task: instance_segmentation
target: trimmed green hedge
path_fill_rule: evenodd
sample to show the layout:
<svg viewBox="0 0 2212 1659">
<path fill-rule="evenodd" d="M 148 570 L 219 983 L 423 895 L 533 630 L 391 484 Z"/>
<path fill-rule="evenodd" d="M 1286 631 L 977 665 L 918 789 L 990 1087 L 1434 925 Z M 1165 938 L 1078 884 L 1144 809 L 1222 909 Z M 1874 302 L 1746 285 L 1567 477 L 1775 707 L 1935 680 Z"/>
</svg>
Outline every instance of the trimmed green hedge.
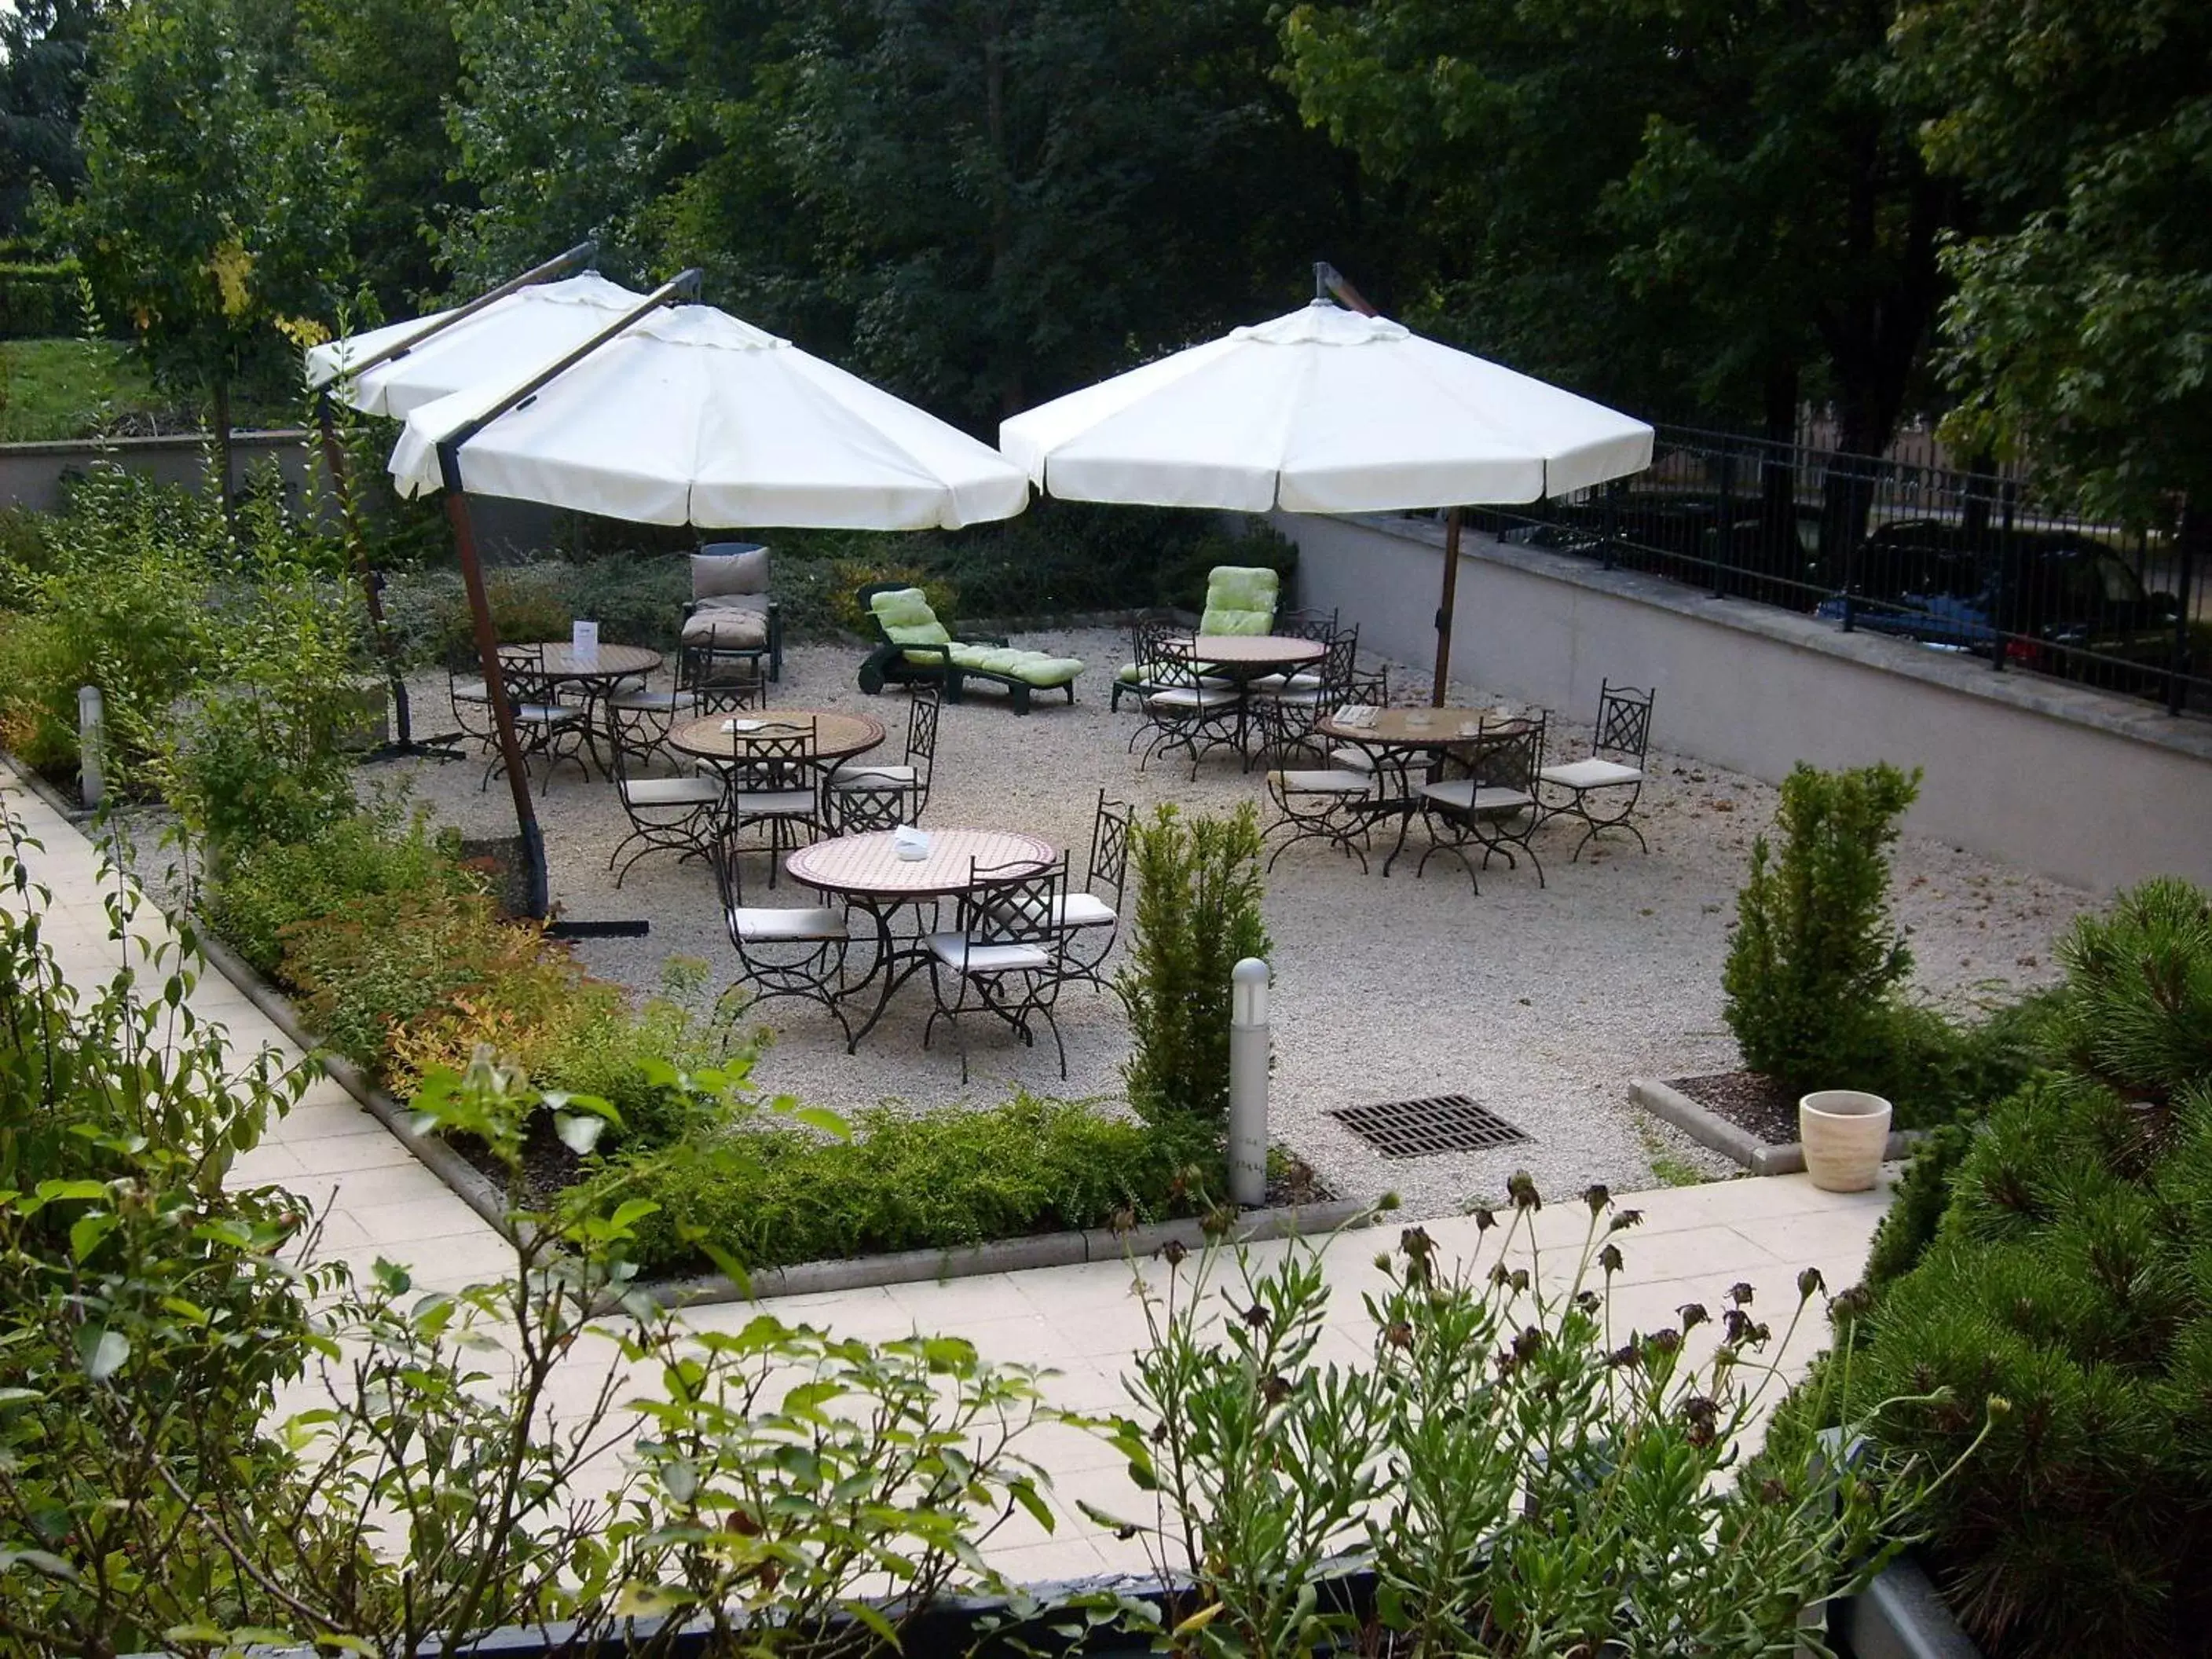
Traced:
<svg viewBox="0 0 2212 1659">
<path fill-rule="evenodd" d="M 638 1255 L 650 1271 L 698 1270 L 708 1264 L 693 1240 L 703 1239 L 752 1268 L 901 1250 L 959 1247 L 989 1240 L 1192 1214 L 1201 1206 L 1200 1184 L 1189 1175 L 1203 1149 L 1133 1121 L 1109 1116 L 1085 1103 L 1036 1099 L 1024 1093 L 1000 1106 L 908 1117 L 879 1108 L 860 1115 L 851 1141 L 829 1141 L 801 1131 L 735 1129 L 708 1136 L 666 1153 L 616 1160 L 599 1179 L 609 1199 L 649 1198 L 662 1208 L 639 1225 Z"/>
<path fill-rule="evenodd" d="M 79 294 L 80 269 L 74 258 L 54 262 L 0 261 L 0 337 L 32 338 L 73 335 L 80 331 L 82 320 Z"/>
</svg>

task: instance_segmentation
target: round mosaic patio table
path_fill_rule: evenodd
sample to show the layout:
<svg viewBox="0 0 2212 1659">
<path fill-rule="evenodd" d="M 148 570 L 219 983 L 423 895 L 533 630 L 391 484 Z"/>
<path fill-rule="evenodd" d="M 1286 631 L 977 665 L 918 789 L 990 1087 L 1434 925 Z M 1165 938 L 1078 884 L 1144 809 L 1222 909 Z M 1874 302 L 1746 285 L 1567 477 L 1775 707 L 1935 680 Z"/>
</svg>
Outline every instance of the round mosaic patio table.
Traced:
<svg viewBox="0 0 2212 1659">
<path fill-rule="evenodd" d="M 578 651 L 569 641 L 537 642 L 526 648 L 539 654 L 534 672 L 545 679 L 559 682 L 599 683 L 610 685 L 619 680 L 651 673 L 662 665 L 662 653 L 649 647 L 604 643 L 589 651 Z"/>
<path fill-rule="evenodd" d="M 894 848 L 895 831 L 879 830 L 818 842 L 789 854 L 784 867 L 794 879 L 869 915 L 877 929 L 877 953 L 867 974 L 847 989 L 846 996 L 860 999 L 878 981 L 874 1007 L 851 1034 L 848 1054 L 880 1019 L 896 988 L 927 964 L 930 956 L 920 936 L 902 941 L 894 933 L 893 918 L 906 905 L 929 904 L 969 890 L 977 867 L 999 872 L 1015 866 L 1044 866 L 1059 856 L 1049 842 L 1026 833 L 989 830 L 927 830 L 928 851 L 921 859 L 900 860 Z"/>
<path fill-rule="evenodd" d="M 1363 808 L 1371 819 L 1395 816 L 1401 823 L 1395 844 L 1382 868 L 1386 878 L 1405 845 L 1413 817 L 1420 811 L 1420 797 L 1411 778 L 1414 757 L 1455 750 L 1466 751 L 1525 732 L 1531 722 L 1503 708 L 1393 708 L 1373 710 L 1367 723 L 1347 723 L 1338 710 L 1316 722 L 1316 733 L 1367 750 L 1374 757 L 1376 773 L 1397 780 L 1395 791 L 1387 787 Z"/>
<path fill-rule="evenodd" d="M 671 731 L 669 746 L 692 757 L 725 765 L 738 759 L 748 739 L 787 738 L 805 729 L 807 720 L 812 721 L 813 744 L 806 758 L 816 764 L 833 763 L 873 749 L 885 739 L 885 728 L 880 721 L 867 714 L 806 709 L 781 709 L 756 716 L 714 715 L 690 721 Z"/>
<path fill-rule="evenodd" d="M 1269 635 L 1200 635 L 1188 641 L 1188 654 L 1196 661 L 1226 671 L 1231 678 L 1249 678 L 1318 661 L 1326 655 L 1328 647 L 1322 641 L 1295 636 Z"/>
<path fill-rule="evenodd" d="M 1302 637 L 1281 635 L 1200 635 L 1172 642 L 1174 650 L 1186 656 L 1203 675 L 1235 681 L 1239 691 L 1237 720 L 1236 745 L 1249 771 L 1250 762 L 1250 702 L 1246 691 L 1252 681 L 1273 673 L 1288 673 L 1322 659 L 1328 648 L 1323 642 Z"/>
<path fill-rule="evenodd" d="M 548 687 L 574 687 L 583 698 L 582 735 L 586 748 L 605 774 L 607 763 L 599 756 L 598 707 L 622 682 L 647 676 L 662 665 L 662 654 L 653 648 L 608 643 L 587 651 L 577 651 L 570 641 L 545 641 L 519 647 L 534 654 L 535 659 L 526 667 L 519 664 L 507 672 L 521 672 Z"/>
</svg>

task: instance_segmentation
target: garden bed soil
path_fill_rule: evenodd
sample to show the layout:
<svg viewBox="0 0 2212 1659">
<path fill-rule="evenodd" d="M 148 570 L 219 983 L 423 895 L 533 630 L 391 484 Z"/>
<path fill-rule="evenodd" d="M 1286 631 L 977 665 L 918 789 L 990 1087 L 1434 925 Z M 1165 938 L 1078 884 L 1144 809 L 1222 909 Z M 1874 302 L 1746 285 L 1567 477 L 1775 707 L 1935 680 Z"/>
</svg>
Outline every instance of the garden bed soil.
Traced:
<svg viewBox="0 0 2212 1659">
<path fill-rule="evenodd" d="M 1667 1084 L 1699 1105 L 1768 1145 L 1777 1146 L 1795 1145 L 1800 1138 L 1796 1102 L 1777 1080 L 1763 1073 L 1742 1070 L 1671 1079 Z"/>
</svg>

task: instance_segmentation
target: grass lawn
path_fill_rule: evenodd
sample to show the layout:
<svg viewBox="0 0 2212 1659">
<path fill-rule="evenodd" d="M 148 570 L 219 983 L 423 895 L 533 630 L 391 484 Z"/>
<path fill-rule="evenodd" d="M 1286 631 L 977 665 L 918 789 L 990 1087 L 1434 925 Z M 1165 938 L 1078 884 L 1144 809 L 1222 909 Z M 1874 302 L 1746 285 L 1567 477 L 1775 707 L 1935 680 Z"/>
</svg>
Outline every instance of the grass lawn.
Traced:
<svg viewBox="0 0 2212 1659">
<path fill-rule="evenodd" d="M 0 340 L 0 441 L 58 441 L 91 434 L 103 417 L 168 409 L 171 403 L 155 390 L 145 366 L 120 342 L 67 338 Z"/>
</svg>

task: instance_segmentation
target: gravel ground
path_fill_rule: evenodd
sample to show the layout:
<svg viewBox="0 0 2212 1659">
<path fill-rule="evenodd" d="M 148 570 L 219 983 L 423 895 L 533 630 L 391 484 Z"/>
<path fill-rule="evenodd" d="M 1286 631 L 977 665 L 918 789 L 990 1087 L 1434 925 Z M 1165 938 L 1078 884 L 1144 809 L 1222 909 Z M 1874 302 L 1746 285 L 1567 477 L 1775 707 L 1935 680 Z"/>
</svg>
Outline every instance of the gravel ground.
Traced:
<svg viewBox="0 0 2212 1659">
<path fill-rule="evenodd" d="M 1478 896 L 1454 859 L 1433 860 L 1427 876 L 1368 874 L 1318 842 L 1292 848 L 1269 878 L 1265 909 L 1276 949 L 1274 1133 L 1344 1196 L 1400 1193 L 1413 1214 L 1437 1214 L 1502 1192 L 1510 1172 L 1527 1167 L 1547 1190 L 1651 1186 L 1655 1157 L 1719 1176 L 1731 1167 L 1626 1103 L 1628 1078 L 1719 1073 L 1738 1063 L 1720 1017 L 1719 970 L 1751 836 L 1771 819 L 1776 792 L 1756 781 L 1656 752 L 1640 814 L 1650 854 L 1618 840 L 1569 863 L 1574 836 L 1564 823 L 1538 836 L 1549 887 L 1528 869 L 1486 871 Z M 1251 799 L 1270 811 L 1261 778 L 1217 753 L 1189 780 L 1187 763 L 1142 770 L 1124 749 L 1136 715 L 1107 711 L 1108 678 L 1126 653 L 1119 635 L 1099 630 L 1027 635 L 1020 643 L 1089 662 L 1077 705 L 1042 698 L 1024 720 L 985 695 L 945 710 L 928 826 L 1023 829 L 1069 849 L 1079 871 L 1099 789 L 1117 799 L 1218 811 Z M 1126 1024 L 1114 996 L 1071 987 L 1059 1007 L 1069 1075 L 1061 1081 L 1050 1046 L 1025 1050 L 1001 1030 L 975 1024 L 967 1087 L 949 1042 L 922 1051 L 928 989 L 913 981 L 855 1056 L 847 1056 L 833 1023 L 802 1003 L 770 1004 L 757 1079 L 766 1089 L 842 1110 L 883 1101 L 911 1111 L 994 1102 L 1014 1090 L 1113 1099 L 1127 1046 Z M 650 919 L 648 938 L 586 941 L 578 948 L 592 971 L 650 991 L 671 956 L 705 959 L 718 989 L 735 971 L 705 866 L 649 856 L 614 890 L 605 865 L 626 825 L 611 785 L 562 767 L 540 802 L 556 903 L 572 920 Z M 1922 990 L 1948 1008 L 2051 979 L 2052 938 L 2089 896 L 1934 843 L 1907 840 L 1898 850 L 1897 908 L 1911 933 Z M 1470 1094 L 1525 1130 L 1526 1142 L 1490 1152 L 1386 1160 L 1324 1114 L 1332 1108 L 1448 1093 Z M 857 691 L 857 647 L 794 647 L 774 698 L 777 707 L 866 709 L 902 740 L 904 701 Z M 404 775 L 437 816 L 471 834 L 512 833 L 504 787 L 479 793 L 480 763 L 377 767 L 374 775 Z M 416 686 L 418 728 L 445 724 L 441 678 Z M 1588 728 L 1557 721 L 1553 754 L 1583 752 Z M 1393 668 L 1397 701 L 1425 701 L 1425 677 Z M 1501 702 L 1473 685 L 1454 684 L 1454 704 Z M 1663 743 L 1668 705 L 1662 687 L 1655 735 Z M 802 902 L 787 880 L 779 902 Z"/>
</svg>

